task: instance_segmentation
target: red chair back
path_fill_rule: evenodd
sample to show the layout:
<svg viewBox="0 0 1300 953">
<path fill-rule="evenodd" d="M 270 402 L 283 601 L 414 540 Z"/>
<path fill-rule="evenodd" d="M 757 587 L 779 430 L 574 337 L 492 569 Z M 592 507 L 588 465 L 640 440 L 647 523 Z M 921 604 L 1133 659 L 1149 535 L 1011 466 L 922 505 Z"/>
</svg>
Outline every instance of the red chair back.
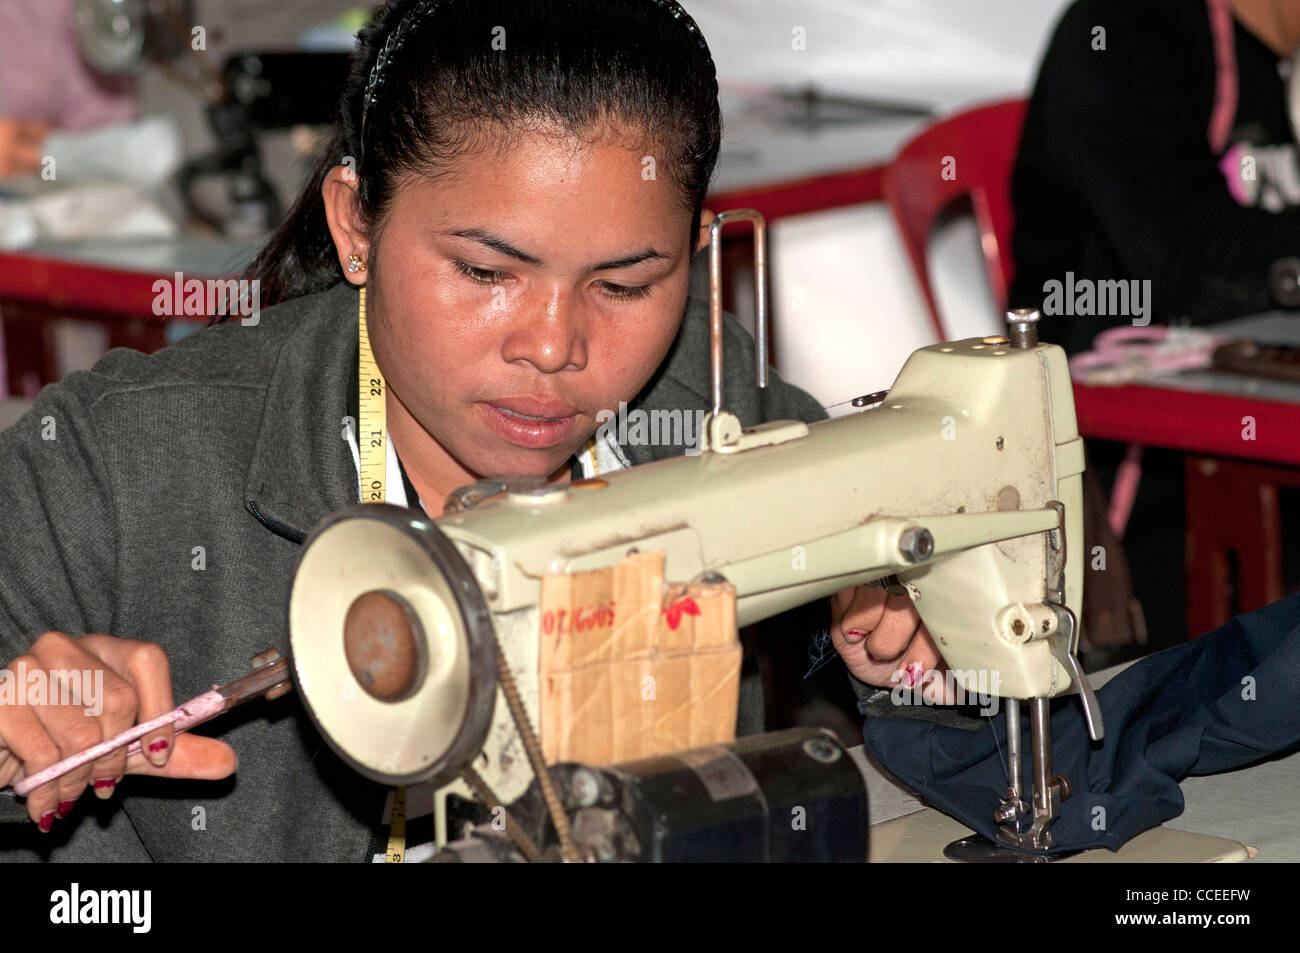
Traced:
<svg viewBox="0 0 1300 953">
<path fill-rule="evenodd" d="M 907 143 L 884 172 L 883 191 L 895 219 L 941 341 L 948 338 L 934 296 L 925 259 L 930 230 L 938 216 L 956 200 L 969 196 L 979 230 L 987 275 L 998 306 L 1004 308 L 1014 271 L 1011 243 L 1013 220 L 1010 198 L 1010 178 L 1023 124 L 1026 100 L 1018 99 L 972 109 L 933 124 Z"/>
</svg>

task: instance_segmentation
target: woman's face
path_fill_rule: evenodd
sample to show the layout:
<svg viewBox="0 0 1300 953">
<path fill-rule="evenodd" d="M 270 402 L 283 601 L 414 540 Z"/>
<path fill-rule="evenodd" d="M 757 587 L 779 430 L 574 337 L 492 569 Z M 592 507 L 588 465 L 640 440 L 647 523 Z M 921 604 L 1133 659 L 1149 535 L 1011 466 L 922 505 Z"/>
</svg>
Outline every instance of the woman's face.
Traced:
<svg viewBox="0 0 1300 953">
<path fill-rule="evenodd" d="M 555 473 L 597 428 L 597 413 L 634 398 L 661 363 L 678 330 L 688 288 L 691 215 L 668 177 L 647 175 L 644 150 L 623 145 L 631 140 L 610 134 L 591 144 L 529 133 L 503 154 L 485 152 L 463 158 L 439 178 L 412 177 L 401 187 L 377 243 L 368 249 L 367 292 L 371 343 L 393 397 L 454 460 L 477 477 L 545 477 Z"/>
</svg>

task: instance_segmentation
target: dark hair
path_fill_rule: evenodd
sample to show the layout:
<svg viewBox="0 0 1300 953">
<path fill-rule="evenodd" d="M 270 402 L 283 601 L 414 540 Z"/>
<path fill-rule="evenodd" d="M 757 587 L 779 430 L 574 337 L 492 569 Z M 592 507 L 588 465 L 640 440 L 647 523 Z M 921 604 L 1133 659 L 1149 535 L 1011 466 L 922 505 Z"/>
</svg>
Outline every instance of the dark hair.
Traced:
<svg viewBox="0 0 1300 953">
<path fill-rule="evenodd" d="M 714 63 L 694 22 L 674 0 L 392 0 L 360 31 L 336 126 L 297 202 L 246 270 L 244 277 L 260 279 L 262 307 L 329 288 L 343 278 L 328 227 L 320 188 L 330 170 L 352 156 L 358 178 L 358 212 L 373 236 L 381 229 L 400 177 L 409 172 L 435 176 L 445 163 L 481 145 L 483 133 L 545 123 L 571 135 L 583 135 L 612 119 L 645 135 L 645 141 L 663 151 L 655 165 L 680 191 L 684 207 L 693 210 L 691 236 L 695 235 L 720 146 L 721 120 Z"/>
</svg>

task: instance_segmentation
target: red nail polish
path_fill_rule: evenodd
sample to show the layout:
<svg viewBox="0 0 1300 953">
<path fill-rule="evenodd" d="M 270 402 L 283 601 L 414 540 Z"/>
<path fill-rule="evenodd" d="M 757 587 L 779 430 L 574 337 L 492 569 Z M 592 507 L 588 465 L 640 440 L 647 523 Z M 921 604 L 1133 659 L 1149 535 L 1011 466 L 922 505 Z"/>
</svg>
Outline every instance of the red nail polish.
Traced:
<svg viewBox="0 0 1300 953">
<path fill-rule="evenodd" d="M 115 786 L 117 782 L 115 779 L 95 779 L 93 785 L 96 790 L 109 789 Z"/>
<path fill-rule="evenodd" d="M 160 739 L 150 743 L 148 750 L 151 752 L 157 752 L 165 750 L 168 746 L 168 741 L 165 739 Z"/>
<path fill-rule="evenodd" d="M 51 829 L 54 818 L 54 812 L 47 812 L 39 819 L 38 826 L 42 832 L 48 833 Z"/>
<path fill-rule="evenodd" d="M 76 804 L 76 800 L 60 801 L 54 816 L 58 819 L 64 818 Z"/>
<path fill-rule="evenodd" d="M 856 643 L 867 637 L 867 633 L 859 629 L 853 628 L 844 632 L 845 640 L 851 643 Z"/>
</svg>

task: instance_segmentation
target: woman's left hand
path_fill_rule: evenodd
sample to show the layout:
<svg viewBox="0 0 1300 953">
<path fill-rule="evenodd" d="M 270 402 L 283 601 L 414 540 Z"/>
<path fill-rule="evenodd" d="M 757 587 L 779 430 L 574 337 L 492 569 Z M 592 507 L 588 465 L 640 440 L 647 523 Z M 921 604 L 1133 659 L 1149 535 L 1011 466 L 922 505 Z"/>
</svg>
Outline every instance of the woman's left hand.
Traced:
<svg viewBox="0 0 1300 953">
<path fill-rule="evenodd" d="M 908 595 L 890 595 L 886 589 L 867 585 L 845 588 L 831 598 L 832 616 L 830 630 L 833 643 L 851 673 L 866 683 L 883 687 L 923 685 L 922 696 L 938 704 L 952 703 L 945 690 L 945 679 L 935 676 L 943 670 L 943 659 Z"/>
</svg>

